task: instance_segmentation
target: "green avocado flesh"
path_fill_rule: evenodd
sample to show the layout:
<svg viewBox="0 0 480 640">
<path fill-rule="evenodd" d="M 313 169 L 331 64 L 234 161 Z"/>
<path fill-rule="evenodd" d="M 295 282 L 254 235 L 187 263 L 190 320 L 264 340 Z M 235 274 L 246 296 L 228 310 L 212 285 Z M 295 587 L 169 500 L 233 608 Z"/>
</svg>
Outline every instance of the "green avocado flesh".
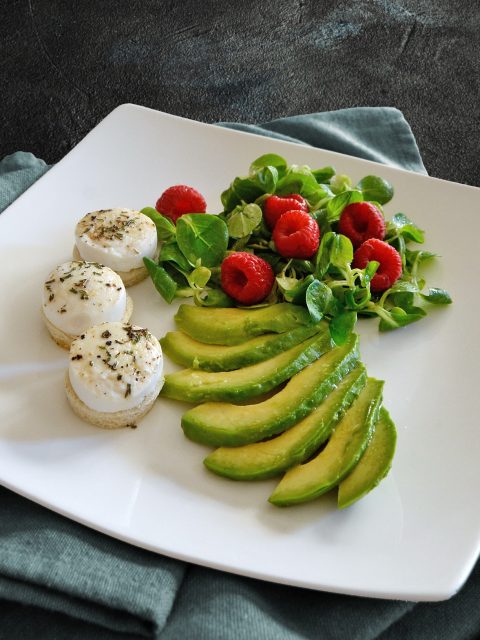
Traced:
<svg viewBox="0 0 480 640">
<path fill-rule="evenodd" d="M 256 309 L 196 307 L 192 305 L 181 304 L 175 316 L 175 322 L 180 329 L 196 340 L 209 344 L 230 345 L 240 344 L 253 337 L 267 333 L 283 333 L 304 325 L 311 325 L 312 321 L 307 308 L 285 303 L 282 303 Z"/>
<path fill-rule="evenodd" d="M 242 368 L 268 359 L 306 340 L 320 331 L 324 332 L 328 330 L 328 325 L 322 322 L 320 324 L 301 326 L 284 333 L 262 335 L 251 339 L 237 345 L 226 346 L 207 344 L 194 339 L 181 331 L 173 331 L 166 334 L 160 341 L 163 351 L 172 360 L 178 364 L 195 369 L 210 371 L 229 371 Z"/>
<path fill-rule="evenodd" d="M 382 398 L 383 381 L 368 379 L 366 386 L 337 426 L 325 448 L 313 459 L 305 464 L 296 466 L 288 471 L 277 486 L 268 501 L 278 506 L 286 506 L 311 500 L 323 494 L 339 484 L 344 477 L 354 468 L 364 452 L 369 442 L 378 416 Z"/>
<path fill-rule="evenodd" d="M 252 480 L 269 478 L 309 458 L 330 435 L 333 428 L 364 387 L 367 379 L 365 369 L 360 365 L 349 373 L 327 397 L 323 402 L 302 420 L 280 435 L 269 440 L 234 448 L 220 447 L 210 454 L 204 461 L 207 468 L 219 475 L 238 480 Z"/>
<path fill-rule="evenodd" d="M 371 440 L 365 452 L 350 474 L 340 483 L 338 494 L 338 508 L 344 508 L 349 506 L 365 495 L 379 484 L 382 479 L 388 474 L 391 466 L 396 444 L 396 431 L 395 426 L 386 409 L 382 407 L 380 411 L 380 415 Z"/>
<path fill-rule="evenodd" d="M 255 442 L 274 435 L 283 431 L 303 418 L 322 402 L 341 380 L 345 376 L 354 368 L 358 360 L 358 339 L 356 335 L 352 335 L 343 346 L 334 348 L 291 378 L 285 387 L 273 396 L 262 402 L 251 405 L 237 405 L 220 402 L 208 402 L 193 408 L 185 413 L 182 419 L 182 427 L 186 436 L 195 441 L 214 446 L 237 446 Z"/>
<path fill-rule="evenodd" d="M 333 347 L 329 332 L 317 335 L 298 345 L 278 355 L 263 362 L 233 371 L 225 372 L 209 372 L 192 369 L 187 369 L 165 376 L 165 382 L 161 392 L 161 396 L 193 403 L 209 401 L 227 401 L 236 402 L 246 400 L 270 391 L 316 360 L 327 351 Z"/>
</svg>

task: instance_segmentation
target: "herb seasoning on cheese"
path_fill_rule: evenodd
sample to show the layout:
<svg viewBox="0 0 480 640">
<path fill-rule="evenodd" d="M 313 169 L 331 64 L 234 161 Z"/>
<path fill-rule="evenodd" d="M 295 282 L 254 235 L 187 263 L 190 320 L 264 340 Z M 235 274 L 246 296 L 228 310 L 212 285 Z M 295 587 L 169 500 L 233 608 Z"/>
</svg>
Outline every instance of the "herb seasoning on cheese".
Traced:
<svg viewBox="0 0 480 640">
<path fill-rule="evenodd" d="M 143 267 L 143 257 L 153 259 L 157 251 L 157 234 L 155 225 L 150 218 L 137 211 L 128 209 L 115 208 L 96 211 L 87 214 L 78 222 L 75 232 L 76 247 L 82 259 L 100 262 L 119 272 L 127 272 Z"/>
<path fill-rule="evenodd" d="M 89 408 L 99 412 L 117 412 L 135 407 L 154 391 L 162 378 L 163 370 L 163 360 L 161 347 L 157 339 L 146 329 L 119 322 L 113 322 L 92 327 L 73 342 L 70 351 L 69 379 L 75 393 Z"/>
<path fill-rule="evenodd" d="M 49 275 L 44 285 L 42 300 L 42 306 L 45 318 L 50 323 L 57 329 L 73 337 L 78 335 L 93 325 L 113 321 L 127 321 L 128 298 L 121 278 L 111 269 L 96 262 L 70 261 L 57 266 Z"/>
</svg>

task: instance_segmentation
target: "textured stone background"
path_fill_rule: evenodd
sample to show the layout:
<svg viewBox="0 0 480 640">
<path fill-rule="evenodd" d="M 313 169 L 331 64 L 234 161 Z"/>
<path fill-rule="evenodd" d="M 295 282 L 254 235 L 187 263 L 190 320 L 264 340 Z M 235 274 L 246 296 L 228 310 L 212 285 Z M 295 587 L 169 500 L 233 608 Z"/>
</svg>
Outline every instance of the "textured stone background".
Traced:
<svg viewBox="0 0 480 640">
<path fill-rule="evenodd" d="M 480 0 L 255 0 L 220 1 L 110 0 L 0 0 L 0 157 L 17 149 L 28 150 L 52 163 L 64 156 L 86 133 L 118 104 L 132 102 L 206 122 L 225 121 L 261 122 L 288 115 L 363 105 L 389 105 L 401 109 L 410 123 L 430 175 L 480 186 Z"/>
</svg>

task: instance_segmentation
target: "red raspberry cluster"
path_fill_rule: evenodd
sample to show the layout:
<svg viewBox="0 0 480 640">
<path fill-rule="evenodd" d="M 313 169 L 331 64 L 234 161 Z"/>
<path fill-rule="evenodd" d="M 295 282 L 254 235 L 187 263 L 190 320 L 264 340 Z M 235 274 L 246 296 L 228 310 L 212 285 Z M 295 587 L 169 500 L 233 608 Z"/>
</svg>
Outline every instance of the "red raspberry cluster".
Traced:
<svg viewBox="0 0 480 640">
<path fill-rule="evenodd" d="M 310 215 L 307 201 L 297 193 L 284 197 L 273 195 L 268 197 L 263 204 L 263 213 L 266 224 L 272 230 L 272 238 L 278 253 L 284 257 L 306 259 L 311 258 L 318 249 L 320 235 L 319 228 L 316 222 Z M 237 252 L 229 256 L 223 261 L 221 271 L 221 281 L 223 290 L 236 301 L 246 305 L 256 304 L 268 296 L 273 286 L 275 278 L 272 268 L 267 262 L 255 255 L 245 252 Z"/>
<path fill-rule="evenodd" d="M 352 264 L 354 268 L 364 269 L 370 261 L 379 261 L 379 266 L 371 281 L 371 292 L 378 292 L 384 291 L 392 286 L 398 279 L 402 272 L 402 261 L 400 255 L 396 249 L 387 243 L 376 238 L 370 238 L 361 244 L 359 248 L 355 251 Z"/>
<path fill-rule="evenodd" d="M 174 185 L 165 190 L 157 201 L 155 207 L 158 212 L 167 217 L 175 224 L 177 219 L 183 215 L 189 213 L 206 213 L 206 202 L 203 196 L 195 188 L 185 185 Z"/>
<path fill-rule="evenodd" d="M 339 222 L 338 229 L 340 233 L 348 237 L 351 241 L 354 248 L 358 248 L 363 242 L 371 238 L 384 239 L 386 230 L 384 217 L 381 212 L 376 206 L 369 202 L 358 202 L 348 205 L 342 212 Z"/>
<path fill-rule="evenodd" d="M 263 207 L 263 216 L 268 227 L 273 230 L 280 217 L 286 212 L 294 210 L 309 212 L 308 203 L 300 194 L 293 194 L 284 197 L 273 195 L 268 197 L 265 201 Z"/>
<path fill-rule="evenodd" d="M 283 214 L 275 225 L 272 236 L 276 248 L 279 254 L 288 258 L 308 259 L 312 257 L 318 249 L 319 243 L 320 233 L 318 225 L 314 219 L 307 212 L 292 210 Z"/>
<path fill-rule="evenodd" d="M 386 233 L 386 227 L 383 215 L 379 208 L 372 203 L 366 201 L 349 204 L 343 211 L 339 219 L 338 231 L 349 238 L 356 250 L 352 264 L 354 268 L 365 268 L 370 261 L 379 261 L 379 266 L 371 282 L 371 292 L 381 292 L 391 287 L 402 274 L 402 264 L 401 257 L 394 247 L 383 241 Z"/>
<path fill-rule="evenodd" d="M 378 261 L 380 265 L 371 282 L 371 291 L 380 292 L 392 286 L 402 273 L 401 257 L 393 247 L 383 241 L 385 234 L 385 222 L 381 211 L 370 202 L 351 203 L 344 209 L 339 220 L 338 231 L 348 237 L 356 250 L 352 266 L 363 269 L 372 260 Z M 310 259 L 319 247 L 320 231 L 317 223 L 310 214 L 307 201 L 298 193 L 285 196 L 268 196 L 263 205 L 263 213 L 266 224 L 272 231 L 272 238 L 278 253 L 285 258 Z M 235 252 L 224 259 L 221 266 L 221 284 L 224 291 L 236 301 L 245 305 L 256 304 L 265 299 L 271 291 L 275 280 L 275 275 L 270 265 L 260 257 L 248 252 Z M 206 200 L 195 188 L 185 185 L 175 185 L 165 190 L 156 203 L 156 210 L 176 223 L 179 217 L 187 213 L 206 213 Z"/>
<path fill-rule="evenodd" d="M 284 257 L 304 259 L 311 258 L 318 248 L 320 235 L 319 228 L 316 222 L 310 215 L 307 201 L 300 194 L 292 194 L 284 197 L 273 195 L 268 197 L 265 201 L 263 207 L 263 212 L 266 223 L 273 230 L 272 236 L 277 252 Z"/>
<path fill-rule="evenodd" d="M 223 260 L 221 267 L 221 284 L 223 289 L 228 295 L 241 304 L 248 305 L 256 304 L 266 298 L 271 291 L 275 280 L 275 276 L 271 266 L 263 259 L 253 254 L 245 252 L 237 252 L 231 254 Z"/>
</svg>

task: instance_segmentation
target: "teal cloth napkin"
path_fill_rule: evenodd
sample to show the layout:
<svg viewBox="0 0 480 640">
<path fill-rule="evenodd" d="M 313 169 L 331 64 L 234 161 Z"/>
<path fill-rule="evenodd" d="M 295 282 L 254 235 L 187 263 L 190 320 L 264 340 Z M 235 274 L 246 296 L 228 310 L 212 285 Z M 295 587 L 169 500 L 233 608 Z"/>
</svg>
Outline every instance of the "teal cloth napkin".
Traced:
<svg viewBox="0 0 480 640">
<path fill-rule="evenodd" d="M 419 604 L 335 595 L 262 582 L 183 563 L 130 546 L 75 523 L 20 497 L 4 488 L 0 488 L 0 639 L 109 640 L 148 638 L 175 640 L 184 638 L 230 640 L 297 640 L 309 638 L 335 640 L 350 637 L 360 640 L 471 640 L 480 632 L 480 568 L 478 564 L 462 591 L 446 603 Z M 262 125 L 222 124 L 234 128 L 329 149 L 425 173 L 417 146 L 409 126 L 400 112 L 392 108 L 359 108 L 280 119 Z M 18 152 L 0 161 L 0 212 L 49 168 L 45 163 L 28 153 Z"/>
</svg>

